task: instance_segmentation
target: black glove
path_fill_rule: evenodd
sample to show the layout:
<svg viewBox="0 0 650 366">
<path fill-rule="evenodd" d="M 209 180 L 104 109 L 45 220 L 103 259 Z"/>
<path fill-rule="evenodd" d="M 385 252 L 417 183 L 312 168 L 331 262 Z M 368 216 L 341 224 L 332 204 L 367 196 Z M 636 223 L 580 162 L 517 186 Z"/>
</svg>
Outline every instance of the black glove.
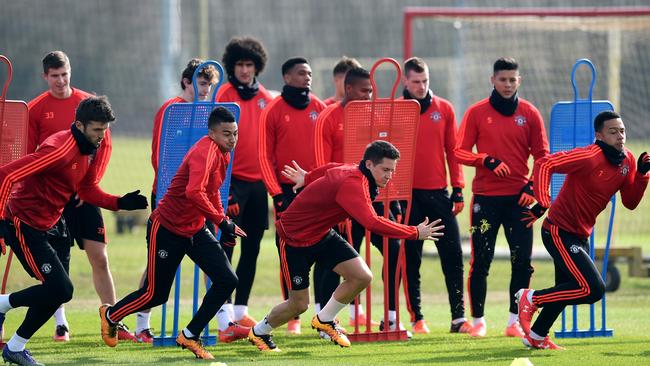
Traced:
<svg viewBox="0 0 650 366">
<path fill-rule="evenodd" d="M 647 174 L 650 170 L 650 156 L 647 152 L 643 152 L 639 157 L 637 163 L 637 171 L 642 175 L 643 175 Z"/>
<path fill-rule="evenodd" d="M 533 186 L 533 182 L 532 181 L 528 181 L 526 185 L 520 190 L 520 195 L 519 199 L 518 204 L 523 207 L 527 207 L 533 204 L 535 201 Z"/>
<path fill-rule="evenodd" d="M 451 201 L 455 203 L 460 202 L 464 202 L 463 191 L 462 193 L 462 188 L 458 187 L 453 187 L 452 192 L 450 199 Z"/>
<path fill-rule="evenodd" d="M 289 204 L 284 195 L 284 194 L 280 193 L 272 197 L 273 199 L 273 203 L 276 213 L 276 214 L 285 211 Z"/>
<path fill-rule="evenodd" d="M 137 190 L 126 194 L 119 198 L 117 203 L 120 210 L 131 210 L 144 209 L 148 207 L 147 198 L 140 194 L 140 190 Z"/>
<path fill-rule="evenodd" d="M 246 236 L 245 232 L 229 219 L 225 217 L 218 226 L 221 232 L 220 240 L 223 245 L 231 247 L 236 246 L 236 237 L 244 237 Z"/>
<path fill-rule="evenodd" d="M 240 212 L 240 207 L 238 201 L 236 197 L 231 190 L 231 193 L 228 198 L 227 215 L 230 217 L 235 218 L 239 216 Z"/>
<path fill-rule="evenodd" d="M 520 220 L 526 223 L 526 227 L 528 228 L 532 227 L 535 221 L 544 215 L 547 209 L 542 206 L 538 203 L 539 204 L 536 204 L 527 211 L 524 213 L 524 217 Z"/>
<path fill-rule="evenodd" d="M 500 160 L 490 156 L 486 156 L 483 161 L 483 165 L 487 168 L 490 169 L 493 173 L 499 177 L 504 177 L 510 175 L 510 169 L 507 164 L 506 164 Z"/>
</svg>

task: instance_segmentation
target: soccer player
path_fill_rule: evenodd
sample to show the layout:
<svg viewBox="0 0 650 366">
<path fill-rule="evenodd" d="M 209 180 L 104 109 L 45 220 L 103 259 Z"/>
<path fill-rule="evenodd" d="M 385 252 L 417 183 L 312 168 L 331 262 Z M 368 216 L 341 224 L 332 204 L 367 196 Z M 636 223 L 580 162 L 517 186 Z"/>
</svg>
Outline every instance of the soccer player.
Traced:
<svg viewBox="0 0 650 366">
<path fill-rule="evenodd" d="M 539 203 L 532 208 L 525 219 L 530 227 L 550 207 L 549 213 L 543 224 L 541 232 L 544 245 L 555 262 L 555 285 L 549 288 L 535 290 L 523 288 L 516 293 L 519 304 L 519 319 L 526 335 L 522 340 L 526 346 L 541 349 L 564 349 L 552 342 L 548 335 L 549 330 L 566 305 L 591 304 L 600 300 L 604 296 L 605 285 L 601 276 L 589 255 L 588 239 L 598 216 L 606 207 L 612 196 L 620 191 L 623 205 L 631 210 L 635 209 L 641 200 L 650 179 L 650 155 L 643 151 L 636 162 L 632 152 L 625 148 L 626 130 L 620 115 L 612 111 L 604 111 L 597 115 L 594 121 L 596 140 L 592 145 L 554 154 L 537 161 L 534 166 L 535 196 Z M 564 183 L 556 199 L 551 204 L 549 188 L 552 173 L 567 174 Z M 530 327 L 531 320 L 538 307 L 542 309 L 534 324 Z"/>
<path fill-rule="evenodd" d="M 315 168 L 313 143 L 314 135 L 314 127 L 318 114 L 326 107 L 316 96 L 310 93 L 312 77 L 312 72 L 307 60 L 301 57 L 287 59 L 282 66 L 282 73 L 285 84 L 281 94 L 275 98 L 264 110 L 260 118 L 259 143 L 258 148 L 262 179 L 269 193 L 272 197 L 275 213 L 277 219 L 296 196 L 292 181 L 281 174 L 284 166 L 289 165 L 292 159 L 305 168 L 310 169 Z M 287 331 L 291 334 L 300 334 L 300 319 L 296 318 L 289 322 Z M 288 299 L 288 294 L 285 283 L 281 283 L 284 300 Z M 280 241 L 276 233 L 276 245 L 280 253 Z"/>
<path fill-rule="evenodd" d="M 181 75 L 180 84 L 182 91 L 180 95 L 169 99 L 161 106 L 155 115 L 153 124 L 151 161 L 154 172 L 154 179 L 151 196 L 151 205 L 152 213 L 156 206 L 156 196 L 160 141 L 162 130 L 162 122 L 166 108 L 170 105 L 176 103 L 190 103 L 194 101 L 195 97 L 192 79 L 197 67 L 205 61 L 197 58 L 194 58 L 189 60 Z M 154 335 L 150 323 L 150 308 L 139 310 L 136 315 L 136 329 L 134 335 L 137 341 L 145 343 L 153 343 Z M 213 66 L 208 66 L 199 71 L 197 79 L 198 100 L 207 100 L 210 96 L 211 87 L 216 83 L 217 73 Z M 146 269 L 141 278 L 140 286 L 143 286 L 147 276 Z M 213 226 L 208 227 L 214 232 Z"/>
<path fill-rule="evenodd" d="M 343 56 L 336 64 L 333 70 L 333 77 L 332 81 L 334 85 L 336 94 L 324 100 L 323 103 L 328 106 L 343 100 L 345 96 L 345 87 L 344 83 L 346 74 L 350 69 L 355 68 L 361 67 L 361 65 L 356 59 L 345 56 Z"/>
<path fill-rule="evenodd" d="M 68 130 L 55 133 L 40 143 L 35 151 L 0 168 L 0 244 L 4 255 L 6 241 L 28 274 L 41 283 L 0 297 L 0 322 L 4 321 L 7 311 L 19 307 L 29 307 L 23 321 L 2 351 L 3 360 L 21 365 L 42 365 L 35 361 L 25 346 L 34 333 L 51 317 L 60 306 L 72 298 L 73 285 L 58 255 L 50 244 L 47 233 L 59 220 L 71 196 L 78 194 L 80 199 L 93 205 L 115 211 L 120 209 L 131 210 L 147 208 L 147 199 L 136 191 L 120 197 L 104 193 L 98 185 L 109 156 L 100 152 L 105 140 L 110 124 L 115 118 L 107 97 L 92 97 L 82 100 L 76 110 L 76 120 Z M 12 185 L 23 182 L 13 193 Z"/>
<path fill-rule="evenodd" d="M 58 253 L 66 272 L 69 268 L 70 242 L 65 227 L 69 230 L 71 238 L 75 240 L 80 249 L 85 251 L 92 270 L 93 285 L 102 303 L 114 303 L 116 299 L 115 290 L 107 253 L 107 243 L 104 223 L 101 211 L 97 206 L 81 201 L 75 193 L 63 210 L 62 222 L 58 223 L 49 233 L 50 243 Z M 42 59 L 43 77 L 48 86 L 48 90 L 39 95 L 28 103 L 29 114 L 28 153 L 32 153 L 52 134 L 69 129 L 71 121 L 74 121 L 76 108 L 80 102 L 92 94 L 70 86 L 71 66 L 67 55 L 61 51 L 51 51 Z M 65 310 L 62 305 L 54 314 L 56 327 L 53 339 L 57 341 L 69 341 L 69 325 L 65 315 Z M 108 163 L 112 149 L 111 130 L 107 130 L 102 144 L 97 153 L 107 157 L 101 160 Z M 119 336 L 124 339 L 135 339 L 122 322 L 119 326 Z M 103 165 L 99 173 L 99 179 L 103 176 L 107 165 Z"/>
<path fill-rule="evenodd" d="M 294 189 L 305 188 L 276 222 L 276 228 L 281 240 L 281 257 L 282 275 L 290 290 L 288 300 L 274 307 L 268 315 L 251 330 L 248 340 L 264 352 L 280 352 L 272 339 L 271 331 L 307 310 L 309 302 L 309 272 L 312 265 L 319 262 L 344 278 L 328 302 L 312 319 L 311 324 L 314 329 L 327 333 L 331 340 L 342 347 L 350 347 L 350 342 L 334 320 L 337 313 L 349 304 L 355 296 L 369 285 L 372 279 L 371 271 L 348 242 L 331 228 L 348 217 L 352 217 L 369 230 L 383 236 L 412 239 L 433 239 L 442 235 L 438 220 L 429 223 L 428 218 L 415 227 L 396 223 L 376 215 L 371 203 L 378 193 L 378 189 L 386 186 L 394 173 L 400 152 L 390 143 L 377 140 L 368 145 L 359 164 L 330 163 L 307 173 L 294 162 L 292 167 L 286 166 L 282 174 L 296 183 Z"/>
<path fill-rule="evenodd" d="M 115 323 L 131 313 L 159 305 L 167 301 L 177 268 L 186 254 L 209 276 L 212 282 L 197 312 L 176 339 L 178 345 L 193 352 L 197 358 L 206 359 L 215 358 L 201 346 L 200 333 L 237 285 L 237 277 L 230 265 L 222 246 L 235 246 L 237 237 L 242 237 L 246 234 L 224 214 L 219 191 L 225 177 L 231 150 L 235 147 L 238 136 L 234 115 L 223 107 L 217 107 L 212 111 L 208 120 L 208 133 L 190 149 L 170 184 L 169 189 L 150 216 L 147 231 L 148 252 L 147 267 L 147 277 L 143 286 L 138 290 L 128 295 L 113 306 L 104 303 L 99 310 L 102 340 L 111 348 L 118 344 Z M 206 227 L 206 218 L 217 224 L 221 232 L 221 244 Z"/>
<path fill-rule="evenodd" d="M 420 114 L 413 181 L 412 206 L 409 220 L 411 225 L 420 222 L 424 217 L 441 218 L 446 229 L 445 236 L 435 243 L 438 251 L 447 289 L 451 313 L 450 333 L 467 333 L 472 329 L 464 314 L 463 263 L 459 229 L 456 217 L 464 208 L 463 192 L 464 180 L 462 169 L 454 154 L 457 130 L 456 118 L 452 104 L 445 99 L 433 94 L 429 87 L 429 68 L 422 58 L 414 57 L 404 62 L 404 98 L 416 100 L 420 105 Z M 421 311 L 420 270 L 422 259 L 423 241 L 406 242 L 405 252 L 407 281 L 407 306 L 410 314 L 414 333 L 430 333 Z M 451 194 L 447 191 L 448 183 L 447 170 L 452 188 Z"/>
<path fill-rule="evenodd" d="M 320 167 L 328 163 L 343 163 L 343 155 L 344 107 L 349 101 L 358 100 L 370 100 L 373 91 L 369 72 L 361 67 L 353 67 L 347 71 L 344 77 L 345 92 L 342 100 L 327 107 L 319 116 L 316 124 L 314 141 L 316 165 Z M 339 275 L 327 269 L 320 263 L 315 263 L 314 274 L 315 312 L 320 311 L 321 305 L 327 302 L 339 284 Z M 395 275 L 399 251 L 399 240 L 392 238 L 389 241 L 389 264 L 388 268 L 389 278 L 388 286 L 389 290 L 389 320 L 394 323 L 396 319 L 394 296 Z M 365 229 L 357 221 L 352 221 L 351 234 L 354 249 L 359 253 L 365 234 Z M 366 324 L 367 320 L 361 303 L 356 310 L 353 303 L 349 308 L 351 327 L 357 324 Z M 378 235 L 372 234 L 371 241 L 379 250 L 383 252 L 383 239 Z M 336 232 L 347 239 L 346 223 L 341 223 L 334 228 Z M 383 203 L 377 202 L 372 204 L 379 216 L 383 215 Z M 371 325 L 381 325 L 371 320 Z M 341 61 L 338 66 L 346 64 Z"/>
<path fill-rule="evenodd" d="M 518 91 L 521 81 L 518 62 L 512 57 L 499 58 L 494 64 L 491 79 L 494 88 L 491 95 L 469 107 L 463 118 L 455 153 L 460 163 L 477 168 L 472 185 L 473 195 L 470 214 L 471 234 L 471 257 L 468 281 L 473 327 L 469 334 L 473 337 L 485 337 L 487 328 L 484 316 L 488 274 L 493 255 L 498 230 L 502 225 L 510 250 L 511 268 L 509 318 L 504 334 L 509 337 L 524 337 L 523 332 L 517 319 L 517 306 L 514 295 L 519 289 L 528 287 L 533 270 L 531 264 L 532 242 L 532 230 L 520 220 L 534 201 L 533 182 L 528 176 L 528 159 L 531 154 L 536 161 L 548 154 L 549 150 L 543 120 L 538 110 L 529 102 L 518 96 Z M 471 151 L 476 145 L 476 152 Z"/>
<path fill-rule="evenodd" d="M 217 97 L 218 102 L 236 102 L 240 108 L 240 115 L 238 127 L 241 138 L 235 149 L 227 214 L 247 233 L 247 237 L 241 240 L 241 253 L 236 273 L 239 280 L 235 296 L 234 306 L 229 300 L 217 314 L 219 320 L 220 342 L 233 341 L 237 333 L 228 331 L 229 323 L 234 322 L 244 327 L 252 327 L 258 322 L 248 314 L 248 303 L 255 276 L 257 260 L 263 235 L 269 224 L 268 215 L 268 194 L 261 175 L 258 146 L 259 138 L 259 120 L 263 109 L 274 99 L 257 78 L 264 69 L 267 61 L 267 52 L 259 40 L 248 37 L 231 39 L 227 45 L 222 58 L 229 82 L 220 88 Z M 228 260 L 232 260 L 233 248 L 225 247 Z"/>
</svg>

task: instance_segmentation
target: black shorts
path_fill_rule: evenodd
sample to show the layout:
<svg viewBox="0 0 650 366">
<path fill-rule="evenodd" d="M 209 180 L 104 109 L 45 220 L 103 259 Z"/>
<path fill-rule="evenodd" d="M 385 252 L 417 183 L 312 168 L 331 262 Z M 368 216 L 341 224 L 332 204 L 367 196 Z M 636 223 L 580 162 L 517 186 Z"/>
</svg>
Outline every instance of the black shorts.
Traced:
<svg viewBox="0 0 650 366">
<path fill-rule="evenodd" d="M 63 215 L 71 237 L 76 242 L 80 249 L 84 250 L 83 243 L 83 239 L 95 241 L 103 243 L 107 243 L 105 233 L 105 227 L 101 211 L 99 207 L 84 202 L 80 207 L 75 207 L 78 201 L 73 199 L 64 207 Z"/>
<path fill-rule="evenodd" d="M 359 256 L 357 252 L 346 240 L 333 230 L 330 230 L 326 236 L 314 245 L 305 247 L 295 247 L 288 245 L 281 239 L 280 243 L 282 276 L 289 290 L 301 290 L 309 287 L 309 276 L 312 265 L 317 262 L 328 270 L 332 270 L 338 264 L 348 260 L 353 259 Z"/>
</svg>

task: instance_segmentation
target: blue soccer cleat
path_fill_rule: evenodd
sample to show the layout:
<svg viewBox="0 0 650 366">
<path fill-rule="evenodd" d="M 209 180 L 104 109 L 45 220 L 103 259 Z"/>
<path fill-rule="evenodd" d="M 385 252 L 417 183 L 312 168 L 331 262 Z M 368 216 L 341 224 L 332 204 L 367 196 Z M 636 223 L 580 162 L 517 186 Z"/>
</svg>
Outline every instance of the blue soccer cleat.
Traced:
<svg viewBox="0 0 650 366">
<path fill-rule="evenodd" d="M 44 364 L 38 362 L 34 359 L 29 351 L 25 348 L 23 351 L 13 352 L 9 350 L 8 346 L 4 346 L 2 353 L 2 357 L 5 363 L 15 364 L 23 366 L 44 366 Z"/>
</svg>

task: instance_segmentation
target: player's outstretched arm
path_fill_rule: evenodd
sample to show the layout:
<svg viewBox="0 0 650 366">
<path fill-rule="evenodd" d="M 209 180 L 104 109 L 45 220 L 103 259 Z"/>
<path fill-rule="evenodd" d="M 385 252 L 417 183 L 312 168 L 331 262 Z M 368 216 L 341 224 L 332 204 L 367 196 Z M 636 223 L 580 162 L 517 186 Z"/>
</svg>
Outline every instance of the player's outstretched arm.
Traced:
<svg viewBox="0 0 650 366">
<path fill-rule="evenodd" d="M 444 236 L 442 230 L 446 226 L 442 225 L 437 225 L 442 221 L 439 219 L 429 222 L 429 218 L 425 217 L 424 221 L 417 225 L 418 236 L 418 240 L 430 240 L 435 241 L 439 240 L 438 237 Z"/>
<path fill-rule="evenodd" d="M 295 160 L 292 160 L 293 167 L 285 165 L 283 170 L 281 174 L 290 180 L 294 183 L 293 191 L 295 192 L 299 189 L 303 187 L 305 182 L 305 177 L 307 174 L 307 172 L 299 166 Z"/>
</svg>

